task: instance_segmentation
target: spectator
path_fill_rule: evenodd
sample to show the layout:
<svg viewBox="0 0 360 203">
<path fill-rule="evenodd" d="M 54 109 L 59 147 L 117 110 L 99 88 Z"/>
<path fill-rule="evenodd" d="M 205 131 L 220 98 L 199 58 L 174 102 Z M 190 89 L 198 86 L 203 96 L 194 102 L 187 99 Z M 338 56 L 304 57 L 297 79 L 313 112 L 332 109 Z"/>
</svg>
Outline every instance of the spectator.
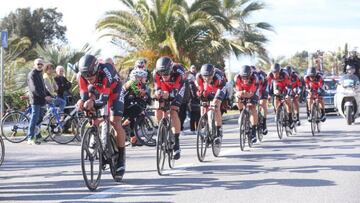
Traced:
<svg viewBox="0 0 360 203">
<path fill-rule="evenodd" d="M 60 112 L 63 112 L 64 108 L 65 108 L 66 102 L 65 100 L 57 96 L 57 91 L 59 88 L 56 83 L 54 79 L 54 68 L 53 64 L 49 63 L 47 64 L 46 64 L 44 68 L 44 72 L 43 77 L 45 86 L 47 90 L 54 99 L 53 98 L 53 103 L 54 105 L 59 107 L 60 108 Z"/>
<path fill-rule="evenodd" d="M 57 66 L 56 69 L 56 74 L 57 74 L 54 78 L 55 81 L 57 86 L 57 96 L 65 100 L 67 105 L 69 103 L 69 99 L 67 98 L 71 97 L 70 89 L 72 85 L 66 78 L 64 74 L 65 72 L 64 67 L 62 66 Z"/>
<path fill-rule="evenodd" d="M 28 87 L 29 91 L 29 96 L 31 107 L 31 116 L 28 133 L 27 135 L 28 139 L 28 144 L 41 144 L 37 139 L 38 132 L 37 131 L 35 137 L 35 129 L 39 129 L 38 125 L 40 124 L 45 113 L 45 107 L 46 102 L 50 102 L 52 99 L 50 96 L 50 94 L 45 87 L 44 81 L 42 76 L 42 72 L 44 64 L 44 61 L 39 58 L 34 61 L 34 67 L 28 75 L 27 80 Z"/>
<path fill-rule="evenodd" d="M 194 132 L 198 129 L 197 128 L 200 117 L 200 101 L 196 94 L 197 90 L 195 83 L 196 76 L 197 72 L 196 68 L 193 64 L 190 68 L 190 71 L 187 79 L 188 79 L 190 91 L 191 99 L 189 110 L 190 112 L 190 129 L 193 133 Z"/>
</svg>

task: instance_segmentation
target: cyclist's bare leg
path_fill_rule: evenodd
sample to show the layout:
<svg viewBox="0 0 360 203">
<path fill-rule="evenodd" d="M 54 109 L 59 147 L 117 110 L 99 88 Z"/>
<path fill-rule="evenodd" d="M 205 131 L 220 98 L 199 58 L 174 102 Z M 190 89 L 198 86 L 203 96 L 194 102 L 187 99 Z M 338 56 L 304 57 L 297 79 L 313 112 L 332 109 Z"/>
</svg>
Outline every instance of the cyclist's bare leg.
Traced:
<svg viewBox="0 0 360 203">
<path fill-rule="evenodd" d="M 281 104 L 280 99 L 278 96 L 274 96 L 274 102 L 276 112 L 277 110 L 280 105 Z"/>
<path fill-rule="evenodd" d="M 180 132 L 181 127 L 180 122 L 179 116 L 178 115 L 178 111 L 172 110 L 171 109 L 170 114 L 172 127 L 171 130 L 172 128 L 172 133 L 177 134 L 181 133 Z"/>
<path fill-rule="evenodd" d="M 110 120 L 115 130 L 116 141 L 118 148 L 125 147 L 125 132 L 121 124 L 122 117 L 120 116 L 112 116 L 111 115 Z"/>
<path fill-rule="evenodd" d="M 252 125 L 252 126 L 256 126 L 258 123 L 258 116 L 256 108 L 256 105 L 251 104 L 250 106 L 249 104 L 249 109 L 251 114 L 250 117 L 250 121 Z"/>
<path fill-rule="evenodd" d="M 216 99 L 214 100 L 215 106 L 215 126 L 220 127 L 222 126 L 222 119 L 220 107 L 221 105 L 221 100 Z"/>
<path fill-rule="evenodd" d="M 267 104 L 267 99 L 262 99 L 262 101 L 261 99 L 259 103 L 260 105 L 260 106 L 263 111 L 264 118 L 267 118 L 268 109 Z"/>
</svg>

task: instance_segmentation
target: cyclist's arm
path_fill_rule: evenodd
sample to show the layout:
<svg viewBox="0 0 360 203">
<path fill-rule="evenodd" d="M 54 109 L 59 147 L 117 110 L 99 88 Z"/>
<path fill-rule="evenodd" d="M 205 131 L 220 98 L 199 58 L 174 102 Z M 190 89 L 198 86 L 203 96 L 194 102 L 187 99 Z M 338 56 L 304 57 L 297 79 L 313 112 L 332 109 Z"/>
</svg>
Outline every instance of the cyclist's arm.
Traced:
<svg viewBox="0 0 360 203">
<path fill-rule="evenodd" d="M 217 86 L 218 88 L 215 94 L 215 99 L 222 100 L 226 99 L 225 98 L 225 97 L 227 90 L 226 85 L 226 81 L 224 80 L 218 80 L 217 82 Z"/>
<path fill-rule="evenodd" d="M 80 75 L 78 80 L 79 85 L 80 95 L 80 99 L 83 101 L 85 101 L 89 99 L 88 84 L 85 79 L 81 76 Z"/>
<path fill-rule="evenodd" d="M 182 79 L 182 75 L 179 75 L 176 80 L 175 83 L 175 89 L 177 89 L 179 90 L 175 96 L 175 97 L 171 103 L 172 106 L 176 106 L 180 107 L 181 104 L 183 100 L 185 92 L 185 88 L 186 88 L 184 80 Z"/>
</svg>

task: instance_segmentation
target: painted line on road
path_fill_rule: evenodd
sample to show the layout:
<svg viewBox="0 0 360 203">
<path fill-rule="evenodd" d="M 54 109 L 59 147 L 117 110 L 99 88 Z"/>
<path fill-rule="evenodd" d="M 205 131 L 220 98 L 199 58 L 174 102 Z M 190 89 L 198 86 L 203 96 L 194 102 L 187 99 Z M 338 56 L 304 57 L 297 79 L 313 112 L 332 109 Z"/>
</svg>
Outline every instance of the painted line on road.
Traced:
<svg viewBox="0 0 360 203">
<path fill-rule="evenodd" d="M 107 189 L 92 195 L 87 196 L 81 199 L 101 199 L 109 197 L 115 194 L 119 194 L 119 192 L 123 192 L 126 191 L 127 188 L 131 188 L 136 187 L 132 185 L 122 184 L 120 185 L 114 186 L 113 188 Z"/>
</svg>

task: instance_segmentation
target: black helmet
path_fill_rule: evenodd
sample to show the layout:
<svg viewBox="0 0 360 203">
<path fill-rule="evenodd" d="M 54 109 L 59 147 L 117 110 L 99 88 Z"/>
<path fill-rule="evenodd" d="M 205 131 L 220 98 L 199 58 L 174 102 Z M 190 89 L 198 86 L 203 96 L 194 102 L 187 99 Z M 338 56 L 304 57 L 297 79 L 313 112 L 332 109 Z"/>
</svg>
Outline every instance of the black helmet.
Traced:
<svg viewBox="0 0 360 203">
<path fill-rule="evenodd" d="M 311 67 L 307 69 L 307 74 L 305 75 L 310 76 L 316 76 L 317 70 L 316 72 L 316 67 Z"/>
<path fill-rule="evenodd" d="M 157 60 L 156 65 L 155 71 L 161 75 L 169 75 L 171 71 L 171 68 L 173 63 L 171 59 L 172 58 L 166 57 L 162 57 Z"/>
<path fill-rule="evenodd" d="M 271 67 L 271 72 L 273 73 L 280 72 L 281 68 L 280 64 L 276 63 Z"/>
<path fill-rule="evenodd" d="M 288 65 L 285 67 L 285 68 L 288 74 L 291 75 L 293 71 L 293 70 L 292 66 Z"/>
<path fill-rule="evenodd" d="M 212 76 L 214 73 L 214 66 L 211 64 L 206 64 L 202 65 L 200 72 L 201 75 L 206 77 L 207 76 Z"/>
<path fill-rule="evenodd" d="M 85 77 L 89 77 L 93 76 L 97 73 L 98 69 L 98 62 L 95 56 L 87 54 L 86 53 L 79 61 L 79 71 L 81 75 Z"/>
<path fill-rule="evenodd" d="M 250 77 L 251 73 L 252 73 L 252 69 L 251 66 L 247 65 L 243 65 L 240 70 L 239 75 L 242 77 Z"/>
</svg>

